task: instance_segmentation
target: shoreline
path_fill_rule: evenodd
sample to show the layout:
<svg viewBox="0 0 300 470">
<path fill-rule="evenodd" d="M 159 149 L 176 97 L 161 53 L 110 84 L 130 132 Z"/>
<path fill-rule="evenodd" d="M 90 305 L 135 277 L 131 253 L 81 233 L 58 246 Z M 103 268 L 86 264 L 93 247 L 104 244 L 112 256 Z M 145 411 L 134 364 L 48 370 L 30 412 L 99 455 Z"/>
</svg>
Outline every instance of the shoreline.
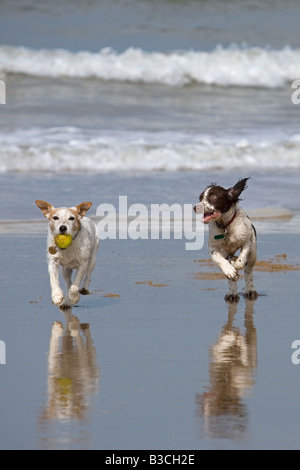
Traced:
<svg viewBox="0 0 300 470">
<path fill-rule="evenodd" d="M 287 210 L 275 207 L 268 207 L 264 208 L 246 210 L 247 214 L 254 223 L 258 233 L 264 234 L 279 233 L 293 234 L 300 233 L 300 215 Z M 4 220 L 0 220 L 0 236 L 5 235 L 19 235 L 24 234 L 38 235 L 45 232 L 45 228 L 48 222 L 47 219 L 36 219 L 20 220 L 16 219 Z M 152 222 L 150 217 L 146 218 L 138 216 L 132 216 L 120 217 L 116 212 L 116 220 L 117 228 L 122 231 L 126 230 L 126 224 L 130 223 L 138 218 L 139 223 L 148 225 Z M 164 214 L 160 214 L 159 222 L 155 224 L 161 231 L 163 227 L 170 225 L 170 233 L 174 233 L 174 229 L 182 224 L 183 219 L 171 217 L 164 218 Z M 106 216 L 97 216 L 88 214 L 88 217 L 96 223 L 105 220 Z M 204 232 L 208 232 L 208 228 L 204 226 Z M 192 228 L 194 229 L 195 225 L 193 220 Z M 168 210 L 165 214 L 169 215 Z"/>
</svg>

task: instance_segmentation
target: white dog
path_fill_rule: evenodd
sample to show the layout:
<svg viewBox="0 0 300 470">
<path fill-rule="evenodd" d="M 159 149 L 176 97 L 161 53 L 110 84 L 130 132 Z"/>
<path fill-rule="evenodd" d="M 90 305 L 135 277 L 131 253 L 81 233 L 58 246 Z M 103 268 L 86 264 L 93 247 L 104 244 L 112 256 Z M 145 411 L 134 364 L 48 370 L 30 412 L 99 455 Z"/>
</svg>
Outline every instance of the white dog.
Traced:
<svg viewBox="0 0 300 470">
<path fill-rule="evenodd" d="M 201 194 L 199 199 L 200 201 L 194 208 L 195 212 L 204 212 L 203 222 L 209 225 L 209 252 L 214 263 L 219 266 L 229 281 L 229 292 L 225 297 L 225 301 L 238 301 L 239 297 L 237 290 L 237 281 L 239 277 L 238 271 L 244 269 L 246 289 L 245 290 L 245 297 L 253 299 L 257 297 L 257 293 L 254 288 L 253 281 L 252 270 L 256 262 L 256 231 L 248 216 L 238 204 L 240 194 L 246 189 L 246 183 L 249 178 L 244 178 L 227 190 L 214 184 L 209 186 Z M 237 257 L 235 254 L 240 249 L 240 253 Z"/>
<path fill-rule="evenodd" d="M 93 221 L 86 217 L 83 217 L 93 203 L 89 202 L 84 202 L 75 207 L 68 208 L 64 207 L 55 208 L 47 202 L 39 200 L 34 201 L 49 221 L 47 246 L 48 250 L 48 269 L 49 273 L 52 299 L 53 304 L 66 308 L 79 302 L 80 294 L 86 295 L 90 293 L 88 289 L 92 272 L 96 263 L 96 256 L 99 245 L 99 240 L 97 236 L 96 226 Z M 70 235 L 72 238 L 72 244 L 66 248 L 59 248 L 55 243 L 55 239 L 57 235 Z M 67 293 L 65 297 L 59 283 L 59 266 L 62 266 L 62 273 L 67 285 Z M 77 270 L 75 278 L 72 283 L 72 272 L 75 268 Z M 84 277 L 82 289 L 80 286 Z"/>
</svg>

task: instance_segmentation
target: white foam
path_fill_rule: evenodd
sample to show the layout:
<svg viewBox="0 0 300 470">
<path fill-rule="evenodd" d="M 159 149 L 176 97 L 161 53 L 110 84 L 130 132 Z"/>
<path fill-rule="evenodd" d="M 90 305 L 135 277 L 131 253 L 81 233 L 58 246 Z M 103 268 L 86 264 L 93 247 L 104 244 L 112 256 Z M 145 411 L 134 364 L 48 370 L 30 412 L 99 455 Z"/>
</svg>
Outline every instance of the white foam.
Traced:
<svg viewBox="0 0 300 470">
<path fill-rule="evenodd" d="M 13 73 L 47 77 L 76 77 L 87 78 L 91 77 L 106 80 L 164 84 L 174 86 L 183 86 L 191 83 L 210 84 L 216 84 L 222 86 L 248 86 L 274 88 L 283 86 L 288 82 L 300 77 L 300 49 L 293 49 L 288 46 L 280 50 L 275 50 L 257 47 L 253 48 L 234 45 L 228 48 L 218 47 L 214 50 L 209 52 L 195 51 L 176 51 L 171 53 L 155 52 L 146 52 L 137 48 L 129 48 L 120 54 L 109 48 L 104 48 L 96 54 L 88 51 L 72 52 L 62 49 L 48 50 L 44 49 L 34 50 L 23 47 L 0 46 L 0 76 L 4 73 Z"/>
<path fill-rule="evenodd" d="M 102 134 L 96 131 L 78 129 L 71 127 L 60 128 L 19 130 L 0 134 L 0 172 L 17 172 L 50 171 L 54 172 L 71 171 L 91 171 L 95 172 L 135 170 L 140 171 L 163 170 L 168 171 L 217 169 L 215 168 L 234 169 L 244 168 L 253 169 L 300 169 L 300 142 L 297 137 L 293 137 L 286 141 L 280 142 L 216 141 L 194 135 L 173 133 L 148 133 L 114 132 Z"/>
</svg>

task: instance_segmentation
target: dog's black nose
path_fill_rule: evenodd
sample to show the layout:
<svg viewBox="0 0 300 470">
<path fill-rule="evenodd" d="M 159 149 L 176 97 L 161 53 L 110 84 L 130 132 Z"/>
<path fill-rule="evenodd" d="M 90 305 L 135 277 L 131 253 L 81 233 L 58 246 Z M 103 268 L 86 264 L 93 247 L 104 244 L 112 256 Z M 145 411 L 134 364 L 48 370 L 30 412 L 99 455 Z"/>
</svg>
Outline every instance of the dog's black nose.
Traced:
<svg viewBox="0 0 300 470">
<path fill-rule="evenodd" d="M 63 233 L 67 231 L 67 227 L 65 225 L 61 225 L 59 228 L 60 232 Z"/>
</svg>

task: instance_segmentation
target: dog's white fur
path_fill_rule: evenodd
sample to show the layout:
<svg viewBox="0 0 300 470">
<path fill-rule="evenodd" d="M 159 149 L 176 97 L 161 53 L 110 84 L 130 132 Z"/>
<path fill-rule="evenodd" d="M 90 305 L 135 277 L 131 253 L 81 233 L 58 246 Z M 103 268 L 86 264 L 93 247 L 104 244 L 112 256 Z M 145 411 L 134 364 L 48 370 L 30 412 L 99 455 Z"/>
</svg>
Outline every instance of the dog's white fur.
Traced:
<svg viewBox="0 0 300 470">
<path fill-rule="evenodd" d="M 215 240 L 214 236 L 220 234 L 221 230 L 216 225 L 216 223 L 211 222 L 209 228 L 209 251 L 213 262 L 219 266 L 229 280 L 229 292 L 227 300 L 234 300 L 238 298 L 237 289 L 237 281 L 239 277 L 238 271 L 244 269 L 245 279 L 245 296 L 256 296 L 254 287 L 252 270 L 256 260 L 256 239 L 252 225 L 245 212 L 240 207 L 236 207 L 236 216 L 232 223 L 227 227 L 227 236 L 222 240 Z M 222 220 L 229 221 L 233 216 L 233 209 L 231 209 Z M 240 255 L 236 259 L 235 254 L 240 249 Z"/>
<path fill-rule="evenodd" d="M 253 276 L 252 271 L 257 259 L 256 236 L 255 229 L 246 213 L 237 203 L 232 203 L 231 207 L 226 212 L 222 213 L 215 209 L 215 205 L 217 206 L 218 200 L 208 202 L 209 191 L 214 186 L 210 186 L 201 194 L 202 201 L 195 206 L 195 212 L 204 212 L 204 216 L 208 213 L 215 212 L 208 222 L 203 222 L 209 224 L 209 236 L 208 247 L 212 260 L 223 272 L 228 279 L 229 285 L 229 293 L 225 296 L 225 300 L 230 301 L 237 301 L 239 297 L 237 290 L 237 282 L 239 278 L 238 271 L 243 269 L 245 276 L 245 296 L 249 298 L 256 298 L 257 296 L 253 283 Z M 225 235 L 225 238 L 215 239 L 214 236 Z M 241 250 L 238 256 L 235 255 L 238 250 Z M 227 190 L 229 193 L 234 187 Z M 245 179 L 244 186 L 244 190 L 247 178 Z M 225 230 L 219 226 L 227 228 Z"/>
<path fill-rule="evenodd" d="M 96 258 L 99 242 L 95 223 L 90 219 L 84 216 L 87 211 L 91 206 L 92 202 L 84 202 L 75 207 L 62 207 L 56 208 L 45 201 L 37 200 L 35 202 L 49 221 L 47 246 L 48 270 L 50 278 L 51 294 L 53 304 L 65 308 L 78 303 L 81 294 L 89 294 L 89 284 L 91 279 L 91 275 L 96 263 Z M 55 237 L 60 234 L 72 235 L 72 243 L 67 249 L 61 249 L 55 245 Z M 62 273 L 67 285 L 67 292 L 65 296 L 59 284 L 59 266 L 62 266 Z M 74 279 L 72 282 L 72 273 L 75 268 L 77 271 Z M 80 287 L 83 280 L 83 284 L 81 290 Z"/>
</svg>

